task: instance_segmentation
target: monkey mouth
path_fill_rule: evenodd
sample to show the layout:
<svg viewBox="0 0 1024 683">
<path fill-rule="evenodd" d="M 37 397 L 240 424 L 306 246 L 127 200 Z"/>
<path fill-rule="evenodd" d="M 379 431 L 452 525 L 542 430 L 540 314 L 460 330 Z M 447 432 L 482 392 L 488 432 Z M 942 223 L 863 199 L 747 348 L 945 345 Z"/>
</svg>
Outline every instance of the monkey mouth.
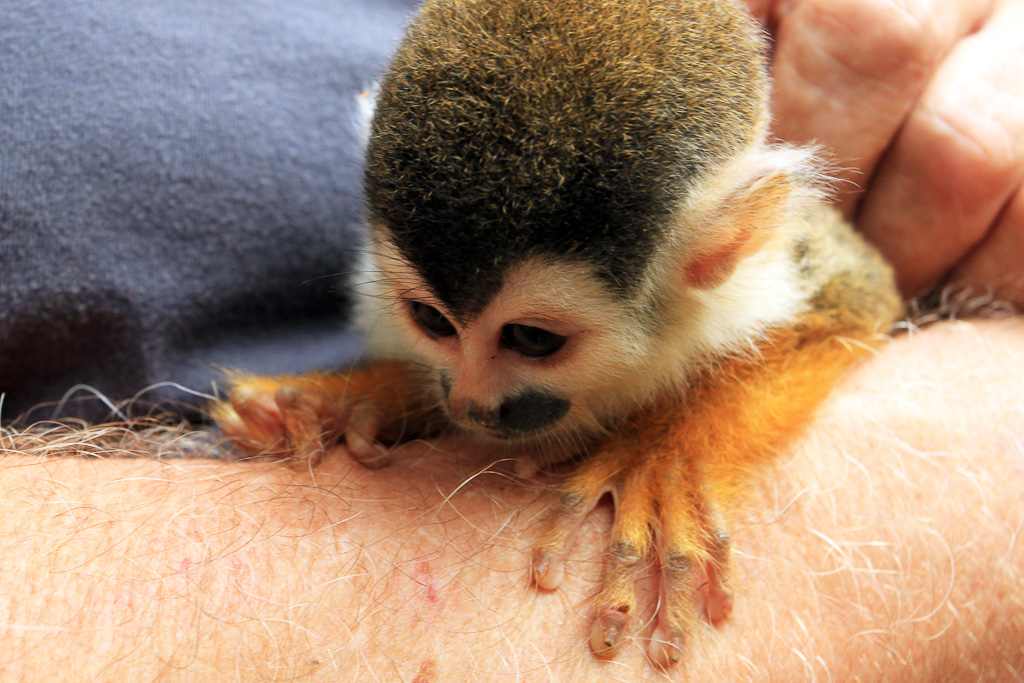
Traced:
<svg viewBox="0 0 1024 683">
<path fill-rule="evenodd" d="M 564 440 L 559 437 L 573 432 L 566 419 L 561 419 L 527 429 L 510 427 L 499 423 L 489 426 L 463 416 L 460 420 L 450 415 L 453 423 L 459 431 L 477 441 L 485 449 L 488 444 L 515 452 L 529 452 L 549 447 L 553 443 L 558 443 Z"/>
<path fill-rule="evenodd" d="M 454 416 L 450 415 L 454 423 L 458 425 L 461 430 L 481 437 L 485 439 L 499 441 L 507 444 L 518 443 L 531 443 L 549 434 L 557 429 L 557 423 L 553 423 L 528 429 L 515 428 L 490 420 L 469 419 L 465 417 L 459 419 Z"/>
<path fill-rule="evenodd" d="M 562 462 L 577 456 L 586 447 L 577 439 L 567 437 L 573 431 L 561 423 L 555 424 L 528 432 L 515 432 L 489 430 L 474 424 L 459 423 L 459 429 L 482 451 L 492 450 L 497 459 L 509 458 L 520 459 L 524 458 L 541 466 Z"/>
</svg>

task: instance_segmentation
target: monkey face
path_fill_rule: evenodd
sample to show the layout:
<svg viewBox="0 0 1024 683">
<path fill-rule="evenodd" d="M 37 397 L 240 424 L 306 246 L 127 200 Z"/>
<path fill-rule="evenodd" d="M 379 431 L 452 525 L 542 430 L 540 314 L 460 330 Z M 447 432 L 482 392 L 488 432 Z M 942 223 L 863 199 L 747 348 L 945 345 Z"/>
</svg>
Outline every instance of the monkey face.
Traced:
<svg viewBox="0 0 1024 683">
<path fill-rule="evenodd" d="M 461 320 L 449 305 L 431 292 L 414 267 L 385 245 L 378 253 L 379 277 L 377 294 L 388 304 L 381 311 L 387 335 L 402 339 L 400 354 L 421 361 L 426 368 L 426 381 L 435 384 L 437 398 L 453 423 L 466 432 L 517 450 L 542 451 L 553 460 L 571 455 L 605 425 L 608 414 L 622 415 L 623 396 L 640 388 L 636 378 L 650 352 L 650 341 L 622 303 L 583 265 L 543 258 L 529 260 L 504 274 L 502 286 L 477 315 Z M 384 340 L 390 351 L 398 350 L 395 338 Z"/>
<path fill-rule="evenodd" d="M 528 438 L 556 426 L 571 408 L 571 400 L 558 392 L 539 386 L 526 385 L 509 395 L 502 395 L 497 398 L 485 397 L 488 392 L 468 390 L 473 385 L 479 390 L 484 389 L 484 381 L 463 374 L 476 362 L 471 353 L 469 357 L 461 358 L 454 371 L 461 378 L 457 387 L 452 370 L 442 369 L 439 374 L 440 384 L 449 416 L 457 422 L 481 427 L 494 437 L 508 439 Z M 517 354 L 523 358 L 538 362 L 556 355 L 564 346 L 568 338 L 544 328 L 511 321 L 501 327 L 498 345 L 510 355 Z M 427 335 L 436 339 L 445 336 L 457 336 L 460 332 L 434 307 L 416 300 L 408 302 L 413 320 Z M 477 331 L 471 325 L 462 330 L 463 337 L 477 337 Z M 497 362 L 497 354 L 484 361 L 485 368 Z"/>
</svg>

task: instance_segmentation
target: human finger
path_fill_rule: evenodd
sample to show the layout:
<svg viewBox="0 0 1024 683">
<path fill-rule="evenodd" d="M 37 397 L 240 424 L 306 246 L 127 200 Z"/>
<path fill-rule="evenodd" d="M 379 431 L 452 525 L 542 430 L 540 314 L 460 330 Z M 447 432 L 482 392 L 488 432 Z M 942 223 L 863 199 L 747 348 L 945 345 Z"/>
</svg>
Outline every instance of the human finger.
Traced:
<svg viewBox="0 0 1024 683">
<path fill-rule="evenodd" d="M 971 255 L 957 266 L 949 280 L 978 292 L 991 292 L 995 298 L 1011 302 L 1024 311 L 1024 187 L 1018 187 L 1014 197 L 1001 215 L 995 226 Z"/>
</svg>

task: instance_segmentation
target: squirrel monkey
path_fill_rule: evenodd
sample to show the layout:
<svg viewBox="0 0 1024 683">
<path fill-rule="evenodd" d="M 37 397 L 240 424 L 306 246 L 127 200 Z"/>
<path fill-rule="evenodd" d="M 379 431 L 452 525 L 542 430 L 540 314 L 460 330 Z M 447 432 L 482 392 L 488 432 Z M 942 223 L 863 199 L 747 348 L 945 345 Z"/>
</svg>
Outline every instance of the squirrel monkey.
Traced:
<svg viewBox="0 0 1024 683">
<path fill-rule="evenodd" d="M 561 498 L 531 556 L 533 582 L 547 591 L 559 586 L 566 554 L 585 517 L 607 492 L 616 506 L 601 585 L 592 605 L 591 648 L 608 657 L 624 638 L 636 605 L 634 586 L 651 556 L 657 559 L 660 602 L 648 653 L 662 667 L 677 661 L 699 612 L 715 624 L 731 612 L 729 513 L 750 474 L 768 461 L 807 421 L 841 375 L 901 313 L 888 265 L 824 202 L 813 152 L 768 141 L 766 46 L 752 19 L 728 0 L 429 0 L 414 20 L 380 86 L 364 170 L 369 238 L 362 307 L 369 338 L 369 362 L 346 373 L 279 377 L 234 377 L 230 399 L 212 408 L 225 434 L 245 450 L 316 458 L 325 440 L 343 438 L 351 455 L 370 468 L 388 464 L 387 443 L 450 429 L 502 457 L 518 457 L 527 469 L 585 454 L 561 488 Z"/>
</svg>

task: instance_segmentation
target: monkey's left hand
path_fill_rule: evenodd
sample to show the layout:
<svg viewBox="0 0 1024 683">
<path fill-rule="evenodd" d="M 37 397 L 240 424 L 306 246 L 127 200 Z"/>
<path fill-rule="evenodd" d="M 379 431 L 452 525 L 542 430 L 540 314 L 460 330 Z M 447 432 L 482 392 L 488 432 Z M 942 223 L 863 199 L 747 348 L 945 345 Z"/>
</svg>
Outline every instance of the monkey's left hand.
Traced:
<svg viewBox="0 0 1024 683">
<path fill-rule="evenodd" d="M 648 651 L 654 663 L 663 667 L 679 661 L 686 634 L 692 630 L 696 614 L 702 611 L 713 625 L 727 618 L 732 608 L 729 563 L 730 538 L 703 460 L 680 450 L 685 447 L 678 437 L 677 407 L 668 402 L 642 414 L 583 463 L 564 485 L 559 506 L 552 518 L 550 529 L 535 546 L 532 566 L 535 583 L 543 589 L 556 589 L 562 580 L 564 556 L 585 518 L 606 492 L 613 494 L 615 515 L 600 591 L 594 601 L 590 645 L 595 654 L 611 655 L 622 641 L 637 604 L 634 583 L 647 572 L 649 556 L 658 557 L 659 600 L 656 626 Z M 701 575 L 707 578 L 701 591 L 694 590 Z"/>
<path fill-rule="evenodd" d="M 533 580 L 542 589 L 556 589 L 562 580 L 565 555 L 585 518 L 606 492 L 614 495 L 615 515 L 600 589 L 594 603 L 590 643 L 596 654 L 612 655 L 622 641 L 637 604 L 634 583 L 646 574 L 649 556 L 657 557 L 659 589 L 658 615 L 648 654 L 662 668 L 680 660 L 687 633 L 691 632 L 701 611 L 713 625 L 728 617 L 732 609 L 730 542 L 727 524 L 736 503 L 745 493 L 751 477 L 777 454 L 808 421 L 847 367 L 869 347 L 846 344 L 826 330 L 799 327 L 779 330 L 759 344 L 759 352 L 750 357 L 724 360 L 695 380 L 684 397 L 669 395 L 636 415 L 596 450 L 563 485 L 562 495 L 547 532 L 535 546 L 532 561 Z"/>
</svg>

